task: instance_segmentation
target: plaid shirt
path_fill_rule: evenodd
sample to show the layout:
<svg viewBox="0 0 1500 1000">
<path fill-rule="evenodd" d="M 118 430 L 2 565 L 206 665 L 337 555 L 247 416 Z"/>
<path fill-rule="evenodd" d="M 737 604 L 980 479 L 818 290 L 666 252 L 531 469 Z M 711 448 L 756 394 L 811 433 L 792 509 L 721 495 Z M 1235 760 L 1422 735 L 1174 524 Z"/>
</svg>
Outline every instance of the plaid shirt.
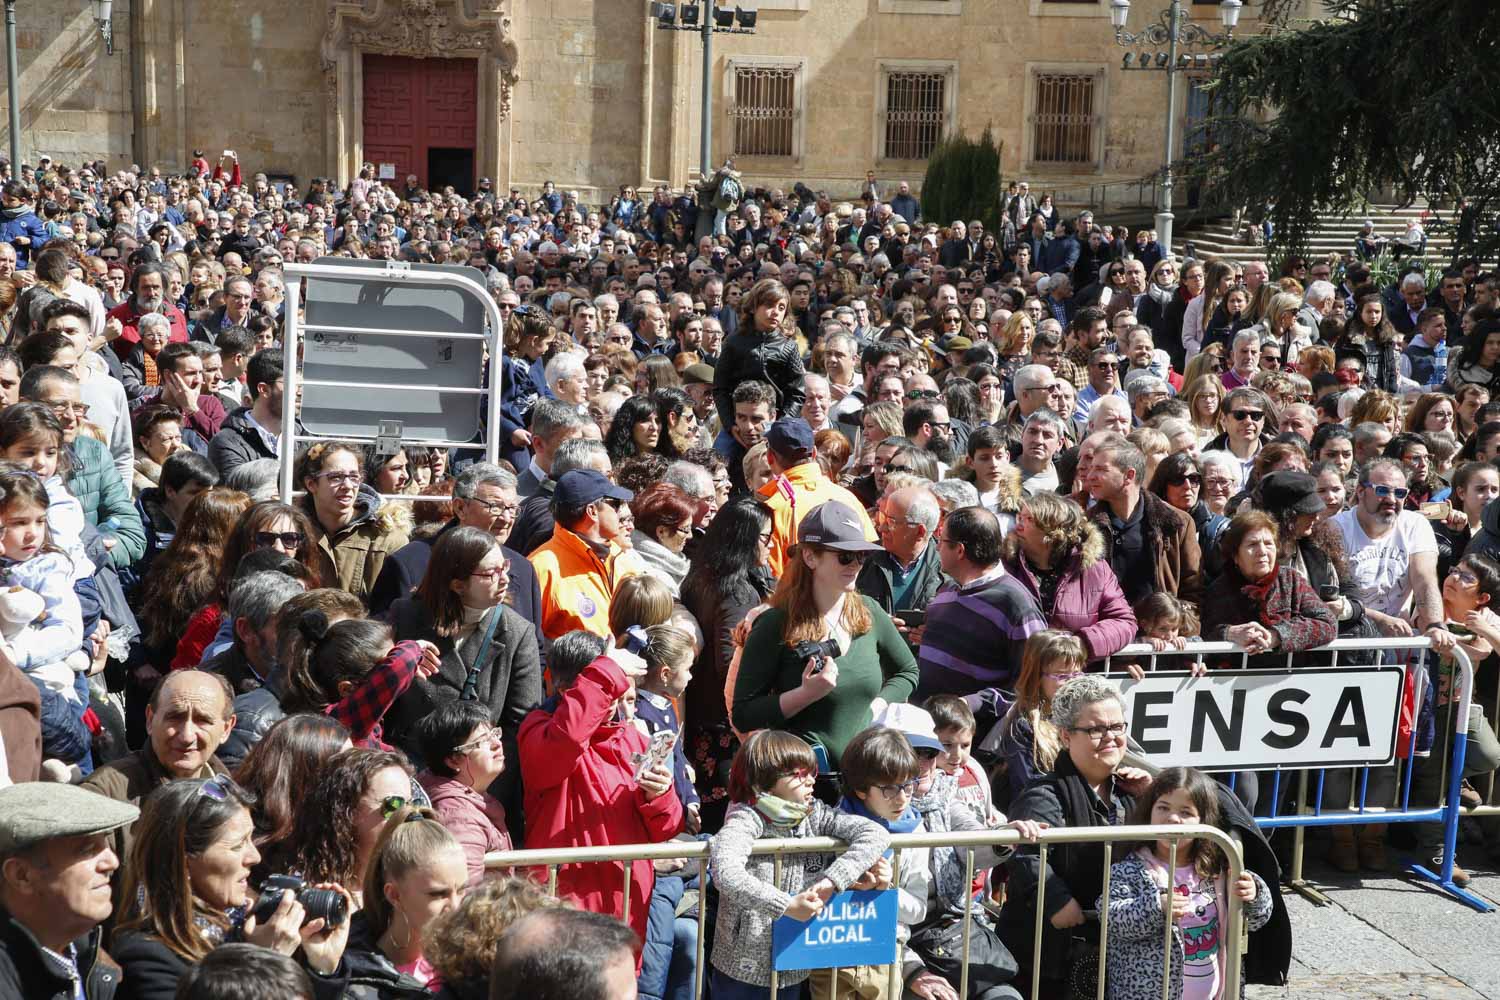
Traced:
<svg viewBox="0 0 1500 1000">
<path fill-rule="evenodd" d="M 326 709 L 327 714 L 345 724 L 354 745 L 372 749 L 392 749 L 382 741 L 381 720 L 391 706 L 411 684 L 422 657 L 421 647 L 414 640 L 398 642 L 361 683 L 344 698 Z"/>
<path fill-rule="evenodd" d="M 1080 389 L 1088 384 L 1087 377 L 1087 360 L 1080 364 L 1076 362 L 1069 356 L 1065 356 L 1058 359 L 1053 368 L 1057 376 L 1073 384 L 1076 389 Z"/>
</svg>

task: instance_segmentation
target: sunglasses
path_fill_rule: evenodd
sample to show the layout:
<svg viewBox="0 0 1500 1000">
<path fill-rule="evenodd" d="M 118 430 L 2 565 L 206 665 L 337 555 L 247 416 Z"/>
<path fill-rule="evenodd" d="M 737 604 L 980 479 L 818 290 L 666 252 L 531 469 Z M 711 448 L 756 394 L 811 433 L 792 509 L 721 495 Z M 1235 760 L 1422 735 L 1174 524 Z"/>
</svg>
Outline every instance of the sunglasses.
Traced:
<svg viewBox="0 0 1500 1000">
<path fill-rule="evenodd" d="M 836 556 L 840 566 L 863 565 L 869 556 L 869 553 L 863 552 L 850 552 L 830 550 L 823 550 L 830 552 Z"/>
<path fill-rule="evenodd" d="M 1238 421 L 1252 420 L 1259 421 L 1263 419 L 1264 415 L 1263 411 L 1254 410 L 1237 409 L 1230 411 L 1232 417 Z"/>
<path fill-rule="evenodd" d="M 388 796 L 381 800 L 380 806 L 381 814 L 383 819 L 388 819 L 398 812 L 408 804 L 408 799 L 404 796 L 396 795 Z"/>
<path fill-rule="evenodd" d="M 1407 488 L 1373 484 L 1367 482 L 1362 485 L 1370 489 L 1378 498 L 1392 498 L 1399 501 L 1404 501 L 1411 491 Z"/>
<path fill-rule="evenodd" d="M 268 548 L 280 542 L 285 548 L 294 549 L 300 546 L 304 540 L 304 536 L 299 532 L 281 532 L 257 531 L 255 535 L 256 545 L 261 548 Z"/>
<path fill-rule="evenodd" d="M 1195 473 L 1188 473 L 1174 480 L 1174 483 L 1178 485 L 1200 485 L 1202 481 L 1201 475 Z"/>
<path fill-rule="evenodd" d="M 199 786 L 197 794 L 217 802 L 224 802 L 228 799 L 231 780 L 227 774 L 218 774 L 206 780 Z"/>
</svg>

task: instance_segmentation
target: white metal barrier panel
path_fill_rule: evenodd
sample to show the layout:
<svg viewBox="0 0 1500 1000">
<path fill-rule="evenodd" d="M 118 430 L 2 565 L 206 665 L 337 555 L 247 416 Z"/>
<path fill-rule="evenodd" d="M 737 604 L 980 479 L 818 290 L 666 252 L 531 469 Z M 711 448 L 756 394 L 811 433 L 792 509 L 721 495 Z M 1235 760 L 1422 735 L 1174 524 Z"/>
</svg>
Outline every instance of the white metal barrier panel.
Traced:
<svg viewBox="0 0 1500 1000">
<path fill-rule="evenodd" d="M 299 445 L 320 439 L 373 444 L 393 450 L 403 444 L 482 451 L 486 461 L 497 461 L 500 445 L 502 318 L 479 273 L 471 268 L 331 258 L 308 264 L 289 263 L 285 268 L 284 389 L 280 459 L 280 493 L 288 503 L 301 486 L 292 481 Z"/>
</svg>

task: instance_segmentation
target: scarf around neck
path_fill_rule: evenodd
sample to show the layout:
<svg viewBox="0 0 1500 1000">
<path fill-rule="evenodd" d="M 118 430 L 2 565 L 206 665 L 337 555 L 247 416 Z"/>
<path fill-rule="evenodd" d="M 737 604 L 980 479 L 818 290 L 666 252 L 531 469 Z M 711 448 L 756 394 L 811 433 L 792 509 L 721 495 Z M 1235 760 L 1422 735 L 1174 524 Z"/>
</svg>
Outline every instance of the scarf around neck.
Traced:
<svg viewBox="0 0 1500 1000">
<path fill-rule="evenodd" d="M 862 817 L 879 825 L 891 833 L 910 833 L 922 826 L 922 818 L 915 808 L 913 803 L 909 802 L 904 812 L 895 820 L 888 820 L 871 811 L 862 801 L 845 795 L 839 802 L 840 811 Z M 887 849 L 882 856 L 888 858 L 893 856 L 893 849 Z"/>
<path fill-rule="evenodd" d="M 930 848 L 930 866 L 938 898 L 946 911 L 962 913 L 971 902 L 964 868 L 954 847 L 934 847 Z M 934 768 L 931 785 L 927 793 L 914 798 L 910 807 L 921 816 L 927 832 L 939 834 L 950 831 L 949 810 L 957 789 L 958 778 Z"/>
<path fill-rule="evenodd" d="M 768 793 L 762 793 L 755 799 L 753 806 L 767 822 L 774 826 L 783 827 L 795 827 L 808 817 L 812 809 L 812 805 L 796 803 Z"/>
</svg>

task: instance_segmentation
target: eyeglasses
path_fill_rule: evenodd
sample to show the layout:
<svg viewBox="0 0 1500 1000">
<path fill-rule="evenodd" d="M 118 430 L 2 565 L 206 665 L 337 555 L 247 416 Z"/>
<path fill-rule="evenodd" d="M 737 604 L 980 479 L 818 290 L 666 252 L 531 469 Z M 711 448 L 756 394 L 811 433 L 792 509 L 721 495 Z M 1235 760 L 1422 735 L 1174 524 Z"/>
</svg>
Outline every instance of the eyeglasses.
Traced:
<svg viewBox="0 0 1500 1000">
<path fill-rule="evenodd" d="M 455 747 L 452 752 L 465 753 L 484 747 L 492 747 L 500 745 L 502 741 L 502 731 L 500 727 L 492 727 L 483 734 L 475 739 Z"/>
<path fill-rule="evenodd" d="M 90 408 L 88 404 L 80 403 L 56 402 L 47 404 L 54 414 L 60 418 L 67 416 L 70 412 L 77 417 L 84 418 L 88 415 Z"/>
<path fill-rule="evenodd" d="M 1241 421 L 1249 420 L 1260 421 L 1264 418 L 1264 412 L 1259 410 L 1251 410 L 1238 409 L 1230 411 L 1230 415 L 1236 420 Z"/>
<path fill-rule="evenodd" d="M 257 531 L 254 536 L 257 547 L 266 548 L 274 546 L 279 542 L 284 548 L 295 549 L 302 545 L 305 537 L 302 533 L 294 531 L 283 532 Z"/>
<path fill-rule="evenodd" d="M 316 478 L 321 478 L 327 485 L 336 486 L 343 484 L 358 483 L 362 478 L 359 472 L 343 472 L 333 471 L 319 474 Z"/>
<path fill-rule="evenodd" d="M 380 807 L 381 814 L 383 819 L 388 819 L 398 812 L 408 804 L 408 799 L 404 796 L 398 795 L 386 796 L 381 800 Z"/>
<path fill-rule="evenodd" d="M 920 522 L 913 521 L 909 519 L 897 519 L 891 516 L 884 511 L 877 509 L 875 520 L 877 524 L 896 525 L 903 525 L 915 527 L 920 526 Z"/>
<path fill-rule="evenodd" d="M 1102 746 L 1107 736 L 1111 742 L 1124 738 L 1127 731 L 1127 725 L 1122 722 L 1103 726 L 1094 726 L 1081 728 L 1077 727 L 1070 727 L 1069 731 L 1086 735 L 1097 746 Z"/>
<path fill-rule="evenodd" d="M 470 574 L 469 577 L 489 580 L 502 577 L 507 574 L 510 567 L 508 561 L 500 566 L 490 570 L 484 571 L 476 571 Z"/>
<path fill-rule="evenodd" d="M 480 506 L 493 518 L 515 517 L 519 510 L 519 504 L 488 503 L 473 497 L 465 499 Z"/>
<path fill-rule="evenodd" d="M 1393 498 L 1399 501 L 1404 501 L 1411 491 L 1403 487 L 1393 487 L 1365 482 L 1360 484 L 1370 489 L 1378 498 Z"/>
<path fill-rule="evenodd" d="M 1057 680 L 1060 684 L 1084 675 L 1082 671 L 1075 670 L 1061 673 L 1051 672 L 1044 672 L 1044 677 Z"/>
<path fill-rule="evenodd" d="M 1478 584 L 1478 577 L 1473 573 L 1468 570 L 1461 567 L 1455 567 L 1450 570 L 1449 575 L 1453 577 L 1460 583 L 1464 585 Z"/>
<path fill-rule="evenodd" d="M 888 798 L 893 798 L 903 794 L 908 795 L 914 794 L 919 784 L 919 779 L 914 779 L 900 784 L 876 784 L 871 786 L 879 791 Z"/>
<path fill-rule="evenodd" d="M 951 430 L 951 422 L 942 422 L 928 421 L 927 425 L 935 431 L 950 432 Z"/>
</svg>

